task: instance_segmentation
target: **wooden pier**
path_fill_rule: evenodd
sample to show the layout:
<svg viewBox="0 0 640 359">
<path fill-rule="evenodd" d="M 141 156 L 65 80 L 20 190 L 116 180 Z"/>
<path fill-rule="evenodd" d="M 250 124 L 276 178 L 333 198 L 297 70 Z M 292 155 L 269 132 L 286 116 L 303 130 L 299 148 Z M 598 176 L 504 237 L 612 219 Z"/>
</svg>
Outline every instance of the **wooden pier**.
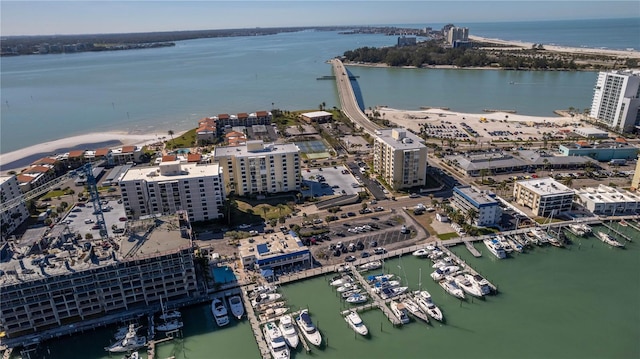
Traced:
<svg viewBox="0 0 640 359">
<path fill-rule="evenodd" d="M 605 222 L 604 222 L 601 224 L 613 232 L 617 235 L 625 239 L 626 241 L 631 242 L 632 242 L 631 238 L 623 233 L 619 231 L 609 224 Z"/>
<path fill-rule="evenodd" d="M 471 241 L 466 241 L 464 242 L 465 246 L 473 256 L 477 258 L 482 256 L 481 252 L 476 249 Z"/>
<path fill-rule="evenodd" d="M 463 268 L 462 269 L 467 271 L 473 275 L 480 275 L 480 273 L 478 272 L 470 266 L 446 247 L 447 246 L 441 245 L 438 247 L 445 252 L 459 263 L 459 266 Z M 487 281 L 493 292 L 497 292 L 498 290 L 496 286 L 490 282 L 489 282 L 487 278 Z"/>
<path fill-rule="evenodd" d="M 638 222 L 630 220 L 629 221 L 625 221 L 631 228 L 635 229 L 635 230 L 640 232 L 640 228 Z"/>
<path fill-rule="evenodd" d="M 391 301 L 391 298 L 386 301 L 381 298 L 378 294 L 374 292 L 372 287 L 365 279 L 360 272 L 356 270 L 352 270 L 352 274 L 358 281 L 362 287 L 369 295 L 373 302 L 359 307 L 355 307 L 354 310 L 358 311 L 362 311 L 373 307 L 377 307 L 382 310 L 383 313 L 391 323 L 395 326 L 401 325 L 402 324 L 398 318 L 392 313 L 390 309 L 386 304 L 386 303 Z"/>
<path fill-rule="evenodd" d="M 246 294 L 242 293 L 241 295 L 245 309 L 246 314 L 249 321 L 257 344 L 263 359 L 271 358 L 270 350 L 262 332 L 259 319 L 256 316 L 253 306 L 252 306 L 249 298 Z"/>
</svg>

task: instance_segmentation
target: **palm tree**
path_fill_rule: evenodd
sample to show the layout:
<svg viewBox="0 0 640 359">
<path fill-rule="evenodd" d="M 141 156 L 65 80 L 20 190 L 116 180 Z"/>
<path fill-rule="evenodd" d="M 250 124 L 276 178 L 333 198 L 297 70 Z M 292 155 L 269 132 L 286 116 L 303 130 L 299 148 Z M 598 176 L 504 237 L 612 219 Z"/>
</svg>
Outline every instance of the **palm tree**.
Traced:
<svg viewBox="0 0 640 359">
<path fill-rule="evenodd" d="M 174 140 L 173 136 L 175 132 L 172 130 L 168 130 L 168 134 L 171 138 L 172 143 L 173 142 L 173 138 Z"/>
<path fill-rule="evenodd" d="M 478 215 L 478 211 L 474 208 L 469 208 L 466 213 L 466 218 L 468 219 L 469 223 L 474 223 L 476 218 Z"/>
<path fill-rule="evenodd" d="M 549 160 L 545 158 L 543 161 L 543 167 L 545 171 L 548 171 L 548 169 L 550 162 Z"/>
<path fill-rule="evenodd" d="M 488 174 L 489 170 L 485 168 L 483 168 L 479 170 L 481 177 L 481 182 L 484 183 L 484 177 Z"/>
<path fill-rule="evenodd" d="M 569 176 L 569 177 L 564 178 L 562 182 L 564 185 L 570 188 L 572 188 L 571 187 L 573 183 L 573 177 Z"/>
</svg>

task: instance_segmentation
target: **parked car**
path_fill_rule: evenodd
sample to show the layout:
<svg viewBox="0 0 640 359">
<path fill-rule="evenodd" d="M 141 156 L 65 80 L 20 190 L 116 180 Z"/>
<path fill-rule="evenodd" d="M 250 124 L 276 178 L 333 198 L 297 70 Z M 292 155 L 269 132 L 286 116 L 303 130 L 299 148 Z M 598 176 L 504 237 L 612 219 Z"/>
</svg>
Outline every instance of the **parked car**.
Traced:
<svg viewBox="0 0 640 359">
<path fill-rule="evenodd" d="M 351 255 L 350 255 L 345 258 L 345 262 L 352 262 L 356 260 L 356 257 Z"/>
<path fill-rule="evenodd" d="M 374 253 L 377 255 L 386 253 L 386 249 L 385 249 L 382 247 L 378 247 L 374 249 Z"/>
</svg>

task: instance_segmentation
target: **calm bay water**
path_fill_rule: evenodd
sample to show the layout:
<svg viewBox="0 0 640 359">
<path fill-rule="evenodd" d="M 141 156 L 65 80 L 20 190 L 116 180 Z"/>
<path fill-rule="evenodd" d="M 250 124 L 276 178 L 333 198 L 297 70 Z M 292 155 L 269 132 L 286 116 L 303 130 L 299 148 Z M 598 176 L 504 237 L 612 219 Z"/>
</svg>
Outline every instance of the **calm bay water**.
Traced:
<svg viewBox="0 0 640 359">
<path fill-rule="evenodd" d="M 399 275 L 414 289 L 418 289 L 420 273 L 422 269 L 422 288 L 428 289 L 445 314 L 446 324 L 433 323 L 428 325 L 415 321 L 401 328 L 394 328 L 379 310 L 370 310 L 361 315 L 370 330 L 370 338 L 358 337 L 346 324 L 338 312 L 347 308 L 328 284 L 329 276 L 316 278 L 283 287 L 280 291 L 294 310 L 307 307 L 329 345 L 308 355 L 300 348 L 294 358 L 425 358 L 632 358 L 640 355 L 640 267 L 640 244 L 636 241 L 623 250 L 611 248 L 592 236 L 584 239 L 573 237 L 574 243 L 565 249 L 538 247 L 505 260 L 498 260 L 492 257 L 480 242 L 475 246 L 484 253 L 482 258 L 475 258 L 462 246 L 453 247 L 454 252 L 499 287 L 500 294 L 481 300 L 477 299 L 461 302 L 446 294 L 429 276 L 432 270 L 430 261 L 408 256 L 386 260 L 385 271 Z M 230 327 L 220 330 L 215 327 L 208 304 L 185 309 L 185 340 L 159 345 L 157 358 L 166 358 L 173 355 L 177 358 L 255 358 L 259 356 L 248 321 L 234 322 Z M 101 330 L 74 338 L 65 338 L 49 345 L 51 355 L 46 358 L 67 358 L 74 354 L 89 358 L 108 358 L 100 348 L 108 343 L 111 330 Z M 621 229 L 637 239 L 640 234 L 627 227 Z"/>
<path fill-rule="evenodd" d="M 199 118 L 220 113 L 250 112 L 275 108 L 294 110 L 315 109 L 323 102 L 330 108 L 339 104 L 334 82 L 316 81 L 317 77 L 331 74 L 331 68 L 325 61 L 348 50 L 364 46 L 390 46 L 396 42 L 396 37 L 380 35 L 339 35 L 335 32 L 305 31 L 268 36 L 204 39 L 178 42 L 176 47 L 114 52 L 12 57 L 1 57 L 2 78 L 0 89 L 2 94 L 0 152 L 4 153 L 39 143 L 84 133 L 116 130 L 137 133 L 165 134 L 167 130 L 186 130 L 194 127 Z M 590 106 L 596 74 L 588 72 L 521 72 L 458 70 L 419 70 L 351 68 L 352 74 L 357 75 L 365 108 L 383 104 L 394 108 L 417 109 L 421 106 L 445 106 L 457 111 L 480 112 L 484 109 L 511 109 L 527 115 L 552 115 L 553 110 L 573 107 L 582 109 Z M 471 27 L 471 33 L 493 37 L 548 43 L 551 36 L 558 43 L 567 45 L 601 47 L 603 42 L 613 41 L 610 47 L 637 47 L 639 26 L 637 19 L 522 23 L 458 24 Z"/>
</svg>

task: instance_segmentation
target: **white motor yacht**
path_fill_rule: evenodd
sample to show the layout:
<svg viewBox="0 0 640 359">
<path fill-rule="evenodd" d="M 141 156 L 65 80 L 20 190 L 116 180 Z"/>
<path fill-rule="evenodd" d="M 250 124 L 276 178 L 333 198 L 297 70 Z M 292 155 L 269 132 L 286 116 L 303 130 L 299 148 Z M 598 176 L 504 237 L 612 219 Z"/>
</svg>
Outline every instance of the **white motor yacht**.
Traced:
<svg viewBox="0 0 640 359">
<path fill-rule="evenodd" d="M 273 302 L 278 300 L 282 297 L 281 294 L 277 293 L 262 293 L 251 301 L 253 307 L 256 307 L 261 304 Z"/>
<path fill-rule="evenodd" d="M 356 284 L 350 283 L 345 283 L 345 284 L 337 288 L 336 290 L 340 293 L 360 288 Z"/>
<path fill-rule="evenodd" d="M 464 274 L 464 275 L 473 285 L 478 287 L 482 295 L 487 295 L 491 293 L 492 289 L 489 282 L 479 274 L 474 275 L 467 273 L 468 274 Z"/>
<path fill-rule="evenodd" d="M 357 288 L 359 289 L 354 289 L 349 291 L 343 292 L 341 293 L 341 297 L 344 299 L 348 298 L 355 294 L 358 294 L 362 292 L 362 289 Z"/>
<path fill-rule="evenodd" d="M 275 319 L 280 317 L 286 313 L 291 308 L 285 307 L 281 307 L 279 308 L 274 308 L 266 310 L 265 312 L 259 315 L 260 322 L 261 321 L 266 321 Z"/>
<path fill-rule="evenodd" d="M 164 321 L 160 324 L 156 325 L 155 328 L 158 331 L 167 332 L 176 330 L 180 329 L 184 326 L 183 322 L 177 319 L 171 319 L 173 320 Z"/>
<path fill-rule="evenodd" d="M 506 237 L 506 238 L 512 249 L 518 252 L 518 253 L 522 253 L 524 250 L 524 248 L 514 237 L 510 236 Z"/>
<path fill-rule="evenodd" d="M 346 276 L 342 276 L 330 282 L 330 285 L 333 286 L 337 287 L 342 286 L 347 283 L 353 283 L 353 279 L 351 276 L 345 275 Z"/>
<path fill-rule="evenodd" d="M 433 269 L 436 269 L 445 266 L 456 265 L 456 263 L 455 261 L 452 257 L 448 256 L 441 259 L 437 260 L 436 260 L 432 266 Z"/>
<path fill-rule="evenodd" d="M 437 269 L 432 273 L 431 274 L 432 279 L 436 281 L 438 281 L 444 279 L 446 275 L 451 275 L 459 271 L 461 267 L 453 265 L 455 266 L 444 266 Z"/>
<path fill-rule="evenodd" d="M 419 249 L 413 252 L 412 253 L 413 256 L 419 257 L 421 258 L 426 257 L 432 252 L 424 248 L 421 249 Z"/>
<path fill-rule="evenodd" d="M 306 339 L 312 344 L 316 346 L 320 346 L 322 339 L 321 335 L 311 320 L 307 309 L 303 309 L 300 313 L 296 318 L 296 323 L 297 323 Z"/>
<path fill-rule="evenodd" d="M 216 298 L 212 300 L 211 309 L 215 319 L 217 325 L 221 327 L 229 324 L 228 312 L 223 300 Z"/>
<path fill-rule="evenodd" d="M 476 297 L 483 297 L 483 295 L 481 290 L 479 286 L 475 286 L 467 277 L 461 274 L 456 276 L 455 275 L 454 279 L 457 285 L 467 293 Z"/>
<path fill-rule="evenodd" d="M 503 259 L 506 258 L 506 253 L 503 248 L 500 242 L 496 239 L 484 239 L 483 242 L 489 251 L 495 256 L 499 259 Z"/>
<path fill-rule="evenodd" d="M 427 256 L 429 259 L 436 260 L 444 256 L 445 254 L 445 252 L 441 250 L 436 248 Z"/>
<path fill-rule="evenodd" d="M 282 334 L 274 322 L 269 322 L 264 326 L 263 331 L 264 335 L 267 342 L 272 355 L 274 359 L 286 359 L 290 358 L 290 351 L 284 338 Z"/>
<path fill-rule="evenodd" d="M 429 322 L 429 317 L 417 304 L 417 303 L 412 300 L 411 297 L 405 297 L 401 302 L 411 315 L 427 323 Z"/>
<path fill-rule="evenodd" d="M 544 245 L 549 244 L 549 237 L 550 237 L 545 231 L 540 228 L 535 228 L 531 230 L 531 232 L 538 240 L 538 245 Z"/>
<path fill-rule="evenodd" d="M 436 306 L 433 302 L 430 293 L 427 291 L 415 291 L 414 294 L 414 299 L 417 305 L 431 317 L 436 320 L 441 321 L 443 320 L 443 315 L 439 307 Z"/>
<path fill-rule="evenodd" d="M 265 294 L 271 293 L 275 293 L 277 289 L 277 286 L 258 286 L 246 292 L 246 294 L 251 297 L 254 297 L 264 293 Z"/>
<path fill-rule="evenodd" d="M 381 298 L 386 300 L 387 299 L 395 297 L 401 294 L 402 294 L 408 290 L 408 287 L 404 286 L 406 287 L 395 287 L 383 288 L 380 292 L 379 294 Z"/>
<path fill-rule="evenodd" d="M 406 324 L 410 322 L 410 319 L 408 315 L 408 311 L 407 310 L 403 304 L 394 300 L 390 302 L 390 306 L 391 310 L 395 316 L 399 319 L 402 324 Z"/>
<path fill-rule="evenodd" d="M 244 314 L 244 306 L 241 299 L 240 295 L 234 295 L 229 298 L 229 304 L 230 310 L 233 316 L 240 320 Z"/>
<path fill-rule="evenodd" d="M 112 345 L 105 348 L 108 352 L 119 353 L 133 351 L 137 350 L 143 347 L 147 344 L 146 337 L 137 335 L 137 328 L 134 324 L 130 324 L 128 330 L 123 339 L 118 341 Z"/>
<path fill-rule="evenodd" d="M 351 304 L 357 304 L 364 303 L 368 301 L 368 297 L 367 296 L 362 294 L 356 293 L 346 298 L 346 302 L 350 303 Z"/>
<path fill-rule="evenodd" d="M 365 336 L 368 334 L 368 329 L 360 317 L 357 312 L 351 310 L 347 316 L 345 316 L 345 320 L 354 331 L 359 334 Z"/>
<path fill-rule="evenodd" d="M 358 268 L 358 270 L 363 271 L 373 270 L 381 268 L 383 264 L 382 263 L 381 261 L 373 261 L 360 265 Z"/>
<path fill-rule="evenodd" d="M 297 331 L 291 315 L 287 314 L 279 318 L 278 326 L 287 344 L 293 349 L 297 348 L 299 343 L 299 339 Z"/>
<path fill-rule="evenodd" d="M 456 297 L 461 299 L 465 299 L 465 295 L 463 290 L 460 288 L 452 277 L 448 276 L 443 280 L 439 282 L 440 286 L 448 293 Z"/>
</svg>

